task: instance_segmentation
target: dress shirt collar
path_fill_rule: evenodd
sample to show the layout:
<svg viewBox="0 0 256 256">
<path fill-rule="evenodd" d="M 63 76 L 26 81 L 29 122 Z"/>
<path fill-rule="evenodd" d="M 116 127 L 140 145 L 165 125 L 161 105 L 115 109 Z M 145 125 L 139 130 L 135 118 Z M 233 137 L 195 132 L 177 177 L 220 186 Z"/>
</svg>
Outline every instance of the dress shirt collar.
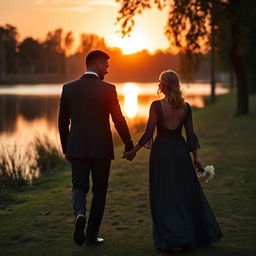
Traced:
<svg viewBox="0 0 256 256">
<path fill-rule="evenodd" d="M 87 71 L 83 74 L 87 75 L 86 74 L 94 75 L 98 77 L 99 79 L 99 76 L 96 72 L 92 71 Z"/>
</svg>

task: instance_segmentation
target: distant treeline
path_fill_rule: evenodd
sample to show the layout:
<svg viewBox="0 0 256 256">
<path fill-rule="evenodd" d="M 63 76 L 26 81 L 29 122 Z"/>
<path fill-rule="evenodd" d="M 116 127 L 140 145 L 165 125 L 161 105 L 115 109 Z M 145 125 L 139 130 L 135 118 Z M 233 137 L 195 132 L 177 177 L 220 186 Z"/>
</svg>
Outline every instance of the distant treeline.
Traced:
<svg viewBox="0 0 256 256">
<path fill-rule="evenodd" d="M 188 81 L 197 79 L 204 80 L 209 80 L 209 63 L 208 56 L 199 55 L 201 63 L 198 70 L 197 65 L 189 62 L 189 59 L 184 61 L 181 54 L 176 55 L 166 52 L 159 51 L 152 55 L 146 50 L 136 53 L 128 55 L 123 55 L 120 48 L 111 48 L 107 46 L 104 39 L 94 34 L 81 34 L 78 47 L 72 55 L 67 54 L 74 45 L 74 37 L 72 31 L 65 33 L 61 28 L 48 32 L 45 39 L 41 40 L 28 37 L 18 42 L 19 33 L 16 27 L 8 24 L 0 27 L 0 82 L 5 83 L 12 82 L 60 82 L 75 79 L 81 75 L 85 70 L 85 57 L 88 52 L 93 49 L 101 49 L 109 53 L 111 57 L 110 64 L 110 73 L 107 80 L 116 81 L 139 81 L 143 82 L 152 81 L 156 81 L 160 72 L 166 69 L 172 69 L 178 71 L 181 75 L 183 79 Z M 219 70 L 219 74 L 225 70 Z"/>
</svg>

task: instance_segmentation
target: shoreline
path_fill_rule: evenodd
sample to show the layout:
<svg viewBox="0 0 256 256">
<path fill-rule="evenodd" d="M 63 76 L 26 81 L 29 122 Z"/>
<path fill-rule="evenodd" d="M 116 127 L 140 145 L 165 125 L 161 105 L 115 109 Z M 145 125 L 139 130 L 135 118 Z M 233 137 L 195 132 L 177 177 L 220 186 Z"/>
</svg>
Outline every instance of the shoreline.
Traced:
<svg viewBox="0 0 256 256">
<path fill-rule="evenodd" d="M 58 256 L 83 255 L 139 256 L 144 255 L 159 256 L 152 243 L 152 223 L 150 214 L 148 194 L 148 164 L 149 150 L 141 149 L 134 161 L 128 163 L 121 159 L 123 151 L 123 146 L 116 146 L 115 150 L 116 160 L 112 162 L 106 207 L 101 227 L 100 234 L 107 239 L 105 244 L 98 247 L 77 247 L 72 240 L 73 216 L 71 201 L 71 178 L 69 165 L 61 165 L 56 169 L 49 170 L 30 186 L 22 191 L 16 192 L 17 201 L 8 205 L 5 209 L 0 209 L 0 241 L 1 255 L 10 255 L 15 256 L 26 255 L 35 256 L 54 255 Z M 193 113 L 194 128 L 200 140 L 201 145 L 200 156 L 206 164 L 213 164 L 216 170 L 216 176 L 211 182 L 202 185 L 205 194 L 224 233 L 224 237 L 218 244 L 206 247 L 192 253 L 196 256 L 207 255 L 211 256 L 220 255 L 226 256 L 237 255 L 254 255 L 256 247 L 253 237 L 256 223 L 254 206 L 255 202 L 255 137 L 253 132 L 256 128 L 256 111 L 255 96 L 250 96 L 251 106 L 251 113 L 246 116 L 232 118 L 236 101 L 235 93 L 219 96 L 216 104 L 211 104 Z M 132 135 L 135 142 L 140 137 L 141 133 L 136 132 Z M 88 205 L 90 205 L 92 194 L 90 190 L 87 199 Z M 119 242 L 113 246 L 118 236 Z"/>
<path fill-rule="evenodd" d="M 5 79 L 0 80 L 0 87 L 6 86 L 10 86 L 14 85 L 23 84 L 29 85 L 42 84 L 46 85 L 47 84 L 64 84 L 74 80 L 78 79 L 83 75 L 81 74 L 10 74 L 6 75 Z M 145 83 L 157 83 L 157 81 L 153 79 L 147 79 L 143 78 L 134 80 L 135 79 L 120 79 L 112 77 L 109 75 L 110 76 L 106 76 L 106 81 L 112 83 L 126 83 L 130 82 Z M 192 81 L 188 82 L 183 81 L 182 83 L 184 84 L 189 83 L 210 83 L 210 81 L 206 79 L 193 79 Z M 216 83 L 224 83 L 221 81 L 216 81 Z"/>
</svg>

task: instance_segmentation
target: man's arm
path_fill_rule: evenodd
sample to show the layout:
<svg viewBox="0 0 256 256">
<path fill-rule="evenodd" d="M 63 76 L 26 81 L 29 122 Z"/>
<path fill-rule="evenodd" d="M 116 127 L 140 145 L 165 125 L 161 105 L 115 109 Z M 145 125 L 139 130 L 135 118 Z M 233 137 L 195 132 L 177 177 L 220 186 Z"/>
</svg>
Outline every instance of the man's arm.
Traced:
<svg viewBox="0 0 256 256">
<path fill-rule="evenodd" d="M 66 155 L 67 142 L 69 133 L 70 117 L 70 115 L 68 109 L 67 104 L 65 100 L 64 93 L 64 86 L 61 94 L 59 110 L 58 121 L 58 125 L 60 137 L 62 148 L 63 153 Z"/>
<path fill-rule="evenodd" d="M 133 147 L 133 143 L 131 139 L 130 133 L 125 119 L 121 111 L 121 109 L 118 101 L 117 94 L 115 87 L 114 86 L 111 92 L 110 107 L 110 113 L 116 129 L 123 142 L 125 145 L 125 151 L 130 151 Z"/>
</svg>

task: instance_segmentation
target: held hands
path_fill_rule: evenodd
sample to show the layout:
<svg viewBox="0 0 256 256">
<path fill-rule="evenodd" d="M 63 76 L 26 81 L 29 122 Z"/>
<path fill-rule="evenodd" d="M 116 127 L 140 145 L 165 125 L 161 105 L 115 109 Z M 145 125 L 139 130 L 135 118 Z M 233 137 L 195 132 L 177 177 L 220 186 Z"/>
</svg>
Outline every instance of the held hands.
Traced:
<svg viewBox="0 0 256 256">
<path fill-rule="evenodd" d="M 132 161 L 136 155 L 136 152 L 133 148 L 132 150 L 128 152 L 124 152 L 123 155 L 123 157 L 121 158 L 128 160 L 128 161 Z"/>
<path fill-rule="evenodd" d="M 131 151 L 125 152 L 124 153 L 122 158 L 123 158 L 129 161 L 132 161 L 136 155 L 137 151 L 140 150 L 141 146 L 140 144 L 136 144 Z"/>
</svg>

